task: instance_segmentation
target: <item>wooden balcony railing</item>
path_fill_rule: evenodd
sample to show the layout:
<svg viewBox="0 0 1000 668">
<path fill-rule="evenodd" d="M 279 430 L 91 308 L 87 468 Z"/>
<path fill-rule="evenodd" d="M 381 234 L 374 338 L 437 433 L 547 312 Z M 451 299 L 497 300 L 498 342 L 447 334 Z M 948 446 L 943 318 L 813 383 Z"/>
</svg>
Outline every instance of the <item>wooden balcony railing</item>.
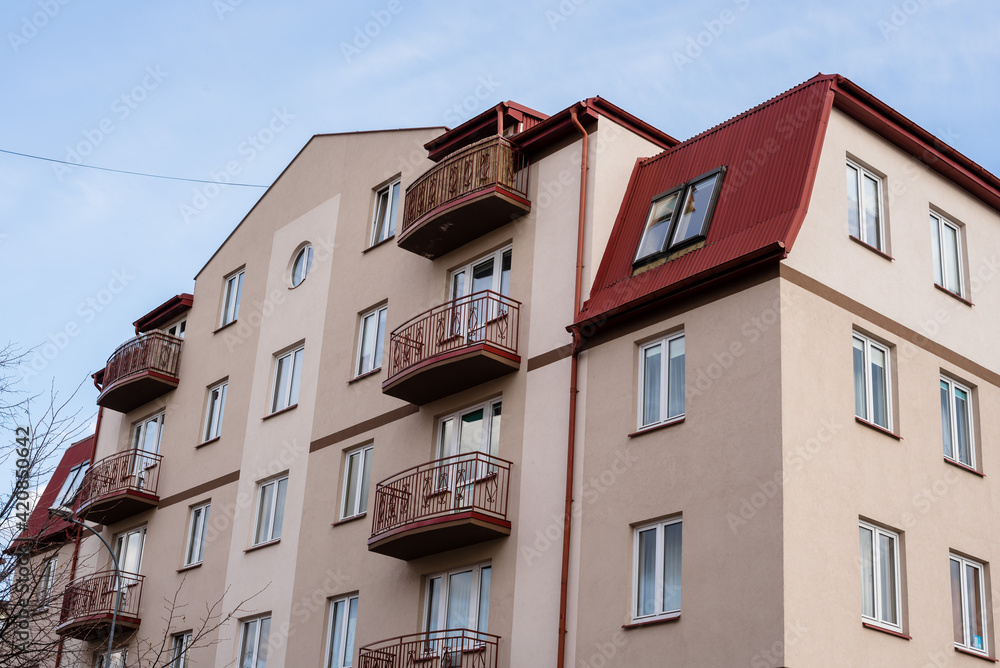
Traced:
<svg viewBox="0 0 1000 668">
<path fill-rule="evenodd" d="M 516 369 L 520 362 L 518 351 L 519 314 L 520 302 L 490 290 L 486 290 L 456 299 L 428 310 L 416 316 L 393 331 L 389 343 L 388 378 L 383 384 L 383 392 L 421 404 L 465 387 L 450 388 L 450 381 L 462 383 L 468 379 L 477 384 L 501 374 L 493 372 L 492 365 L 482 370 L 482 377 L 468 374 L 450 374 L 451 378 L 435 378 L 426 387 L 427 394 L 414 396 L 412 392 L 395 393 L 391 389 L 410 373 L 460 356 L 466 352 L 485 351 L 501 359 L 501 373 Z"/>
<path fill-rule="evenodd" d="M 401 636 L 377 642 L 361 648 L 359 654 L 359 668 L 468 668 L 497 668 L 500 637 L 467 629 L 456 629 Z"/>
<path fill-rule="evenodd" d="M 133 628 L 138 626 L 142 587 L 144 575 L 122 572 L 118 578 L 113 570 L 98 573 L 75 580 L 65 587 L 59 625 L 56 630 L 60 634 L 80 638 L 88 638 L 94 635 L 106 634 L 113 616 L 118 588 L 121 587 L 121 600 L 117 616 L 120 624 Z"/>
<path fill-rule="evenodd" d="M 77 512 L 81 517 L 104 523 L 111 523 L 156 505 L 158 501 L 158 479 L 162 455 L 140 450 L 130 449 L 113 454 L 95 463 L 86 474 L 79 490 Z"/>
<path fill-rule="evenodd" d="M 368 545 L 375 551 L 406 559 L 456 548 L 509 534 L 508 503 L 511 462 L 481 452 L 471 452 L 440 459 L 411 468 L 377 484 L 375 492 L 372 534 Z"/>
<path fill-rule="evenodd" d="M 98 405 L 125 412 L 159 396 L 177 386 L 181 351 L 183 340 L 160 332 L 154 331 L 134 338 L 119 347 L 110 357 L 103 372 L 103 384 L 97 401 Z"/>
<path fill-rule="evenodd" d="M 528 198 L 528 159 L 504 137 L 498 135 L 483 139 L 453 153 L 429 170 L 407 188 L 399 241 L 400 246 L 430 257 L 435 257 L 528 211 L 531 207 Z M 474 201 L 478 203 L 473 215 L 464 216 L 460 221 L 442 220 L 439 229 L 425 230 L 426 234 L 416 234 L 418 229 L 452 210 Z M 450 240 L 439 237 L 445 231 Z"/>
</svg>

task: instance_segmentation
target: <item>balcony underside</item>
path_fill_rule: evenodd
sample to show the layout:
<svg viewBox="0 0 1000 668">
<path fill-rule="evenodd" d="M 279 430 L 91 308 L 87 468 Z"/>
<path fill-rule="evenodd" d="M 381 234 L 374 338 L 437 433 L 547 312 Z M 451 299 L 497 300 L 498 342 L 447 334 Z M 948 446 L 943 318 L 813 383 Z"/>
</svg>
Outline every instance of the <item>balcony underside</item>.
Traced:
<svg viewBox="0 0 1000 668">
<path fill-rule="evenodd" d="M 122 413 L 126 413 L 167 393 L 177 387 L 179 379 L 153 371 L 143 371 L 115 381 L 109 386 L 104 389 L 96 401 L 99 406 Z"/>
<path fill-rule="evenodd" d="M 520 366 L 520 356 L 496 348 L 487 342 L 451 351 L 428 359 L 409 368 L 384 382 L 382 388 L 384 393 L 418 405 L 422 405 L 446 396 L 459 392 L 518 370 Z"/>
<path fill-rule="evenodd" d="M 84 502 L 76 512 L 79 517 L 88 521 L 106 525 L 113 524 L 127 518 L 157 507 L 159 500 L 158 496 L 134 490 L 124 490 L 112 493 Z"/>
<path fill-rule="evenodd" d="M 428 258 L 434 259 L 518 218 L 530 211 L 530 202 L 498 185 L 492 186 L 438 206 L 414 221 L 399 235 L 397 242 L 400 247 Z"/>
<path fill-rule="evenodd" d="M 473 511 L 467 511 L 419 521 L 404 525 L 387 533 L 372 537 L 367 543 L 370 551 L 405 560 L 410 560 L 491 540 L 510 535 L 511 522 Z"/>
<path fill-rule="evenodd" d="M 87 616 L 75 618 L 62 623 L 55 630 L 59 635 L 87 641 L 94 641 L 107 638 L 112 627 L 112 613 L 103 612 Z M 141 620 L 136 617 L 124 616 L 119 613 L 115 627 L 116 639 L 138 628 Z"/>
</svg>

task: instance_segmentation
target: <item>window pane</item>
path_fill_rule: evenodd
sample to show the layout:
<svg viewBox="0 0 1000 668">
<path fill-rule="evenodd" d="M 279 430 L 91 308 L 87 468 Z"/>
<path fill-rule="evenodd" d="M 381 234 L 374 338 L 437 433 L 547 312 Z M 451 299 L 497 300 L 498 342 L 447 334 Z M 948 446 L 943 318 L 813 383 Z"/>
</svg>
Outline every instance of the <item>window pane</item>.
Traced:
<svg viewBox="0 0 1000 668">
<path fill-rule="evenodd" d="M 950 388 L 948 382 L 940 381 L 940 398 L 941 404 L 942 426 L 943 451 L 945 456 L 951 458 L 955 457 L 953 448 L 952 437 L 952 421 L 950 397 Z"/>
<path fill-rule="evenodd" d="M 930 220 L 932 248 L 932 252 L 934 269 L 935 283 L 943 286 L 942 261 L 940 234 L 940 221 L 935 216 L 931 215 Z"/>
<path fill-rule="evenodd" d="M 272 529 L 271 539 L 276 539 L 281 538 L 283 522 L 283 511 L 285 500 L 287 485 L 287 478 L 278 481 L 276 485 L 277 488 L 275 502 L 273 530 Z"/>
<path fill-rule="evenodd" d="M 488 631 L 489 601 L 490 597 L 491 577 L 491 567 L 483 567 L 481 570 L 477 630 L 484 633 Z"/>
<path fill-rule="evenodd" d="M 266 617 L 260 620 L 260 631 L 257 646 L 257 657 L 256 668 L 265 668 L 266 664 L 266 660 L 268 653 L 268 642 L 270 622 L 270 617 Z"/>
<path fill-rule="evenodd" d="M 440 610 L 442 577 L 435 577 L 430 580 L 428 589 L 426 618 L 427 620 L 427 631 L 431 632 L 436 631 L 441 629 L 440 622 Z"/>
<path fill-rule="evenodd" d="M 888 535 L 879 533 L 879 575 L 881 611 L 881 621 L 896 624 L 898 620 L 896 600 L 897 582 L 897 576 L 895 566 L 895 539 Z"/>
<path fill-rule="evenodd" d="M 382 364 L 383 348 L 385 328 L 386 309 L 380 309 L 377 315 L 378 321 L 374 349 L 374 358 L 372 364 L 372 368 L 380 368 Z"/>
<path fill-rule="evenodd" d="M 350 598 L 349 605 L 346 639 L 344 645 L 344 664 L 345 668 L 353 665 L 353 653 L 358 603 L 358 598 Z"/>
<path fill-rule="evenodd" d="M 680 337 L 669 342 L 668 417 L 672 418 L 679 416 L 684 413 L 685 373 L 684 365 L 685 345 L 684 337 Z"/>
<path fill-rule="evenodd" d="M 879 213 L 879 207 L 878 182 L 866 175 L 863 180 L 864 198 L 864 211 L 865 233 L 864 241 L 867 243 L 880 249 L 883 247 L 880 230 Z"/>
<path fill-rule="evenodd" d="M 277 363 L 275 381 L 274 396 L 272 402 L 272 412 L 288 406 L 285 403 L 287 394 L 289 374 L 289 363 L 291 360 L 290 356 L 283 356 L 278 359 Z"/>
<path fill-rule="evenodd" d="M 154 453 L 158 453 L 159 431 L 159 420 L 155 418 L 146 423 L 142 449 L 144 452 Z"/>
<path fill-rule="evenodd" d="M 361 452 L 356 452 L 348 456 L 347 473 L 344 514 L 345 517 L 356 515 L 358 511 L 356 507 L 357 489 L 359 477 L 358 467 L 360 463 L 361 456 Z"/>
<path fill-rule="evenodd" d="M 441 422 L 439 437 L 438 454 L 438 458 L 443 458 L 453 455 L 452 449 L 454 441 L 454 418 L 449 418 Z"/>
<path fill-rule="evenodd" d="M 270 539 L 268 533 L 271 524 L 272 504 L 274 489 L 274 483 L 270 483 L 260 487 L 257 515 L 258 519 L 254 543 L 260 543 Z"/>
<path fill-rule="evenodd" d="M 637 587 L 637 615 L 642 616 L 657 613 L 655 602 L 656 536 L 656 528 L 639 532 Z"/>
<path fill-rule="evenodd" d="M 252 620 L 244 624 L 244 632 L 241 650 L 240 668 L 254 668 L 253 662 L 256 644 L 258 620 Z"/>
<path fill-rule="evenodd" d="M 847 194 L 849 233 L 856 238 L 861 238 L 859 208 L 860 210 L 859 195 L 858 171 L 848 164 L 846 173 L 847 179 Z"/>
<path fill-rule="evenodd" d="M 965 568 L 966 572 L 966 611 L 968 622 L 968 646 L 973 649 L 981 650 L 985 649 L 983 638 L 984 619 L 981 598 L 979 594 L 980 590 L 980 570 L 976 567 L 967 564 Z"/>
<path fill-rule="evenodd" d="M 951 558 L 950 563 L 950 573 L 952 597 L 953 631 L 954 643 L 965 644 L 965 638 L 963 616 L 961 569 L 961 564 L 957 561 Z"/>
<path fill-rule="evenodd" d="M 346 601 L 338 601 L 333 604 L 333 608 L 331 612 L 332 622 L 331 628 L 330 653 L 328 660 L 328 666 L 331 668 L 342 668 L 341 658 L 343 657 L 343 615 L 346 604 Z"/>
<path fill-rule="evenodd" d="M 185 563 L 190 564 L 200 561 L 199 548 L 201 528 L 201 524 L 203 508 L 196 508 L 192 511 L 191 520 L 188 554 Z"/>
<path fill-rule="evenodd" d="M 499 401 L 492 406 L 492 421 L 490 429 L 490 439 L 489 454 L 496 456 L 498 452 L 498 448 L 500 435 L 500 430 L 502 406 Z"/>
<path fill-rule="evenodd" d="M 679 193 L 673 193 L 652 203 L 645 231 L 636 258 L 638 260 L 661 251 L 664 247 L 664 243 L 669 230 Z"/>
<path fill-rule="evenodd" d="M 509 296 L 510 286 L 510 281 L 512 257 L 512 251 L 508 250 L 503 253 L 501 261 L 501 271 L 500 294 L 502 295 Z"/>
<path fill-rule="evenodd" d="M 397 217 L 400 183 L 398 182 L 391 185 L 391 200 L 389 210 L 389 219 L 387 227 L 387 233 L 386 237 L 394 235 L 396 227 L 396 221 Z"/>
<path fill-rule="evenodd" d="M 969 417 L 970 413 L 968 392 L 956 387 L 954 388 L 955 416 L 956 422 L 957 452 L 959 461 L 965 465 L 972 466 L 972 446 L 970 436 L 970 424 Z"/>
<path fill-rule="evenodd" d="M 359 505 L 357 512 L 361 513 L 366 511 L 370 485 L 371 461 L 372 450 L 369 449 L 364 452 L 362 467 L 362 471 L 361 496 Z"/>
<path fill-rule="evenodd" d="M 874 568 L 873 563 L 873 532 L 865 527 L 860 527 L 860 556 L 862 608 L 864 617 L 875 618 Z"/>
<path fill-rule="evenodd" d="M 886 353 L 880 349 L 870 346 L 871 373 L 873 409 L 872 422 L 884 428 L 888 428 L 888 391 L 886 369 Z"/>
<path fill-rule="evenodd" d="M 690 187 L 686 196 L 678 224 L 672 240 L 672 245 L 704 233 L 706 214 L 718 176 L 714 175 Z"/>
<path fill-rule="evenodd" d="M 660 421 L 661 383 L 661 353 L 662 345 L 656 345 L 643 349 L 643 409 L 642 426 L 653 424 Z"/>
<path fill-rule="evenodd" d="M 300 383 L 301 379 L 302 361 L 305 350 L 299 349 L 293 355 L 293 360 L 291 372 L 290 389 L 288 404 L 290 406 L 298 403 Z"/>
<path fill-rule="evenodd" d="M 680 610 L 681 598 L 681 559 L 682 523 L 675 523 L 664 526 L 663 602 L 663 611 L 667 612 Z"/>
<path fill-rule="evenodd" d="M 473 575 L 472 570 L 450 575 L 449 582 L 448 607 L 446 621 L 446 629 L 460 629 L 469 627 L 470 617 L 470 608 L 472 592 Z"/>
<path fill-rule="evenodd" d="M 386 218 L 387 208 L 389 201 L 388 197 L 389 193 L 386 189 L 377 194 L 377 198 L 375 214 L 373 224 L 372 244 L 377 243 L 385 238 L 384 234 Z"/>
<path fill-rule="evenodd" d="M 483 408 L 461 415 L 460 441 L 458 454 L 481 451 L 483 443 L 484 413 Z"/>
<path fill-rule="evenodd" d="M 363 317 L 362 325 L 361 348 L 358 369 L 358 375 L 366 373 L 374 368 L 373 363 L 374 360 L 375 340 L 377 332 L 377 313 L 371 313 Z"/>
<path fill-rule="evenodd" d="M 961 288 L 959 273 L 960 269 L 958 260 L 959 256 L 958 245 L 958 231 L 949 225 L 945 225 L 943 231 L 943 247 L 944 267 L 946 284 L 943 286 L 955 293 L 961 293 Z"/>
<path fill-rule="evenodd" d="M 494 263 L 494 259 L 493 258 L 474 266 L 472 270 L 472 281 L 471 292 L 474 293 L 484 290 L 493 289 Z"/>
<path fill-rule="evenodd" d="M 855 406 L 856 416 L 860 417 L 864 419 L 868 419 L 867 410 L 867 389 L 865 379 L 865 342 L 855 338 L 853 341 L 853 356 L 855 395 Z"/>
</svg>

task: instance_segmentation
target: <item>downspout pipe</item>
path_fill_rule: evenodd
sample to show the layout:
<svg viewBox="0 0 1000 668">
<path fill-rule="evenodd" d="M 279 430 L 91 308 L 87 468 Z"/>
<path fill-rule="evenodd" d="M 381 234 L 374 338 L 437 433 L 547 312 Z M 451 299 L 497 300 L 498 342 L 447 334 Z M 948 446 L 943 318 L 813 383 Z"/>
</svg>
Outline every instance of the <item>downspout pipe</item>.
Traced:
<svg viewBox="0 0 1000 668">
<path fill-rule="evenodd" d="M 578 383 L 578 356 L 583 343 L 579 328 L 573 326 L 572 331 L 573 338 L 571 360 L 569 398 L 569 410 L 567 448 L 567 466 L 563 534 L 557 662 L 557 668 L 565 668 L 568 627 L 567 620 L 568 594 L 575 457 L 575 441 Z M 582 290 L 584 242 L 585 232 L 588 160 L 589 156 L 589 135 L 579 120 L 576 105 L 571 110 L 571 120 L 582 135 L 580 187 L 575 284 L 573 308 L 574 322 L 579 314 Z"/>
</svg>

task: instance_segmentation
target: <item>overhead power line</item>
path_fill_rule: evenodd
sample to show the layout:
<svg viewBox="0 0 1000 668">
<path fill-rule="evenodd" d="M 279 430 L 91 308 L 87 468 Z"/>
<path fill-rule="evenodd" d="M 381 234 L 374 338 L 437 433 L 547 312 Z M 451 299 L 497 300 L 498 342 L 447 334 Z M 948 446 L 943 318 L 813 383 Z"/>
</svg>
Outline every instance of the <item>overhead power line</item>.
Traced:
<svg viewBox="0 0 1000 668">
<path fill-rule="evenodd" d="M 68 165 L 74 167 L 78 167 L 103 171 L 160 179 L 231 186 L 261 188 L 269 187 L 265 185 L 225 182 L 160 175 L 89 165 L 22 153 L 3 149 L 0 149 L 0 153 L 4 153 L 27 158 Z"/>
</svg>

